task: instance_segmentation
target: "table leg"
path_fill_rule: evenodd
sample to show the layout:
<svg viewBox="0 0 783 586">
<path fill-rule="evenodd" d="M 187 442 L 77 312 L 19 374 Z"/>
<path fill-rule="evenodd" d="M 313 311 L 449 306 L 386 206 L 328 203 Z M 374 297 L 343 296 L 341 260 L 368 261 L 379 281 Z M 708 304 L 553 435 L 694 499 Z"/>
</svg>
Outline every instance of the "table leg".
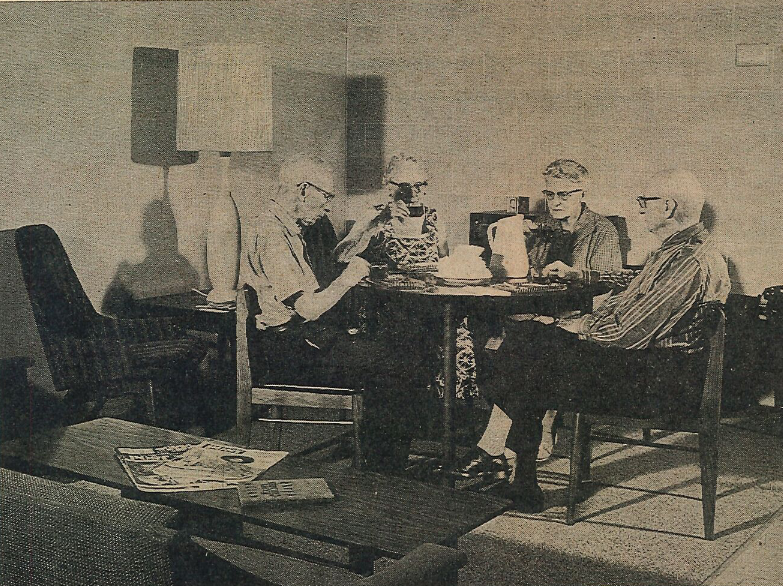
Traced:
<svg viewBox="0 0 783 586">
<path fill-rule="evenodd" d="M 364 547 L 351 545 L 348 549 L 348 561 L 349 569 L 354 572 L 363 576 L 369 576 L 373 574 L 375 557 L 372 550 Z"/>
<path fill-rule="evenodd" d="M 453 422 L 453 413 L 456 396 L 456 347 L 457 327 L 453 301 L 449 300 L 444 305 L 443 361 L 444 390 L 443 407 L 443 460 L 442 465 L 443 475 L 443 484 L 447 487 L 454 488 L 455 444 Z"/>
</svg>

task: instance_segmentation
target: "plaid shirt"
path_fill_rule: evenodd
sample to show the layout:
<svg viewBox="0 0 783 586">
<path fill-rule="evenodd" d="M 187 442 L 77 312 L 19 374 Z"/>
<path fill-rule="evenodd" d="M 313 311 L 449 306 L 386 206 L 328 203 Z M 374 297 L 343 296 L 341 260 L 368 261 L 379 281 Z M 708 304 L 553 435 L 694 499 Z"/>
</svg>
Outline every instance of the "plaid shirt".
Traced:
<svg viewBox="0 0 783 586">
<path fill-rule="evenodd" d="M 625 290 L 609 297 L 594 313 L 583 317 L 579 330 L 580 337 L 603 345 L 628 349 L 642 349 L 652 347 L 697 350 L 703 342 L 700 305 L 714 300 L 725 304 L 730 288 L 730 282 L 726 262 L 709 238 L 704 226 L 700 223 L 674 234 L 665 240 L 659 249 L 651 254 L 641 271 L 632 279 Z M 626 279 L 632 273 L 624 271 Z"/>
<path fill-rule="evenodd" d="M 574 225 L 573 233 L 568 233 L 561 229 L 561 223 L 546 213 L 541 220 L 541 229 L 531 234 L 528 244 L 530 265 L 536 267 L 543 267 L 556 260 L 560 260 L 578 270 L 615 271 L 622 269 L 622 263 L 618 233 L 613 224 L 604 217 L 590 210 L 583 204 L 582 212 Z M 568 239 L 559 246 L 557 240 Z"/>
</svg>

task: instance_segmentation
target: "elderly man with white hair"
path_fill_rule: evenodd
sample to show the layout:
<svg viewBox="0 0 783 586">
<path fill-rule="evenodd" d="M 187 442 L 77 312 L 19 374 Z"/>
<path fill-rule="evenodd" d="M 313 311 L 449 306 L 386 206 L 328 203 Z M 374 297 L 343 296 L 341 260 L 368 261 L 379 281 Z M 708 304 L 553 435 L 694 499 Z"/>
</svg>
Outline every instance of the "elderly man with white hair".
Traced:
<svg viewBox="0 0 783 586">
<path fill-rule="evenodd" d="M 536 480 L 536 456 L 541 436 L 541 421 L 547 409 L 585 409 L 597 412 L 619 405 L 630 414 L 652 408 L 677 411 L 697 408 L 700 397 L 692 392 L 692 381 L 674 380 L 673 372 L 682 372 L 676 365 L 684 356 L 702 349 L 705 335 L 702 329 L 702 304 L 713 301 L 725 303 L 730 287 L 727 265 L 699 220 L 705 195 L 696 177 L 690 171 L 670 170 L 655 174 L 637 200 L 645 227 L 663 242 L 650 256 L 640 272 L 599 273 L 595 271 L 578 271 L 565 266 L 552 267 L 550 271 L 566 279 L 613 283 L 618 289 L 592 313 L 572 319 L 506 325 L 505 335 L 497 350 L 486 350 L 479 373 L 481 387 L 492 391 L 494 399 L 513 419 L 507 445 L 517 453 L 517 470 L 513 482 L 502 489 L 520 511 L 537 512 L 545 507 L 543 494 Z"/>
<path fill-rule="evenodd" d="M 356 255 L 342 265 L 326 266 L 336 240 L 333 233 L 312 237 L 312 229 L 325 220 L 334 192 L 333 172 L 324 162 L 300 156 L 282 164 L 278 191 L 262 214 L 243 223 L 243 246 L 241 262 L 241 281 L 256 290 L 260 310 L 256 316 L 256 326 L 275 341 L 265 346 L 275 350 L 262 356 L 250 338 L 251 364 L 265 367 L 267 379 L 302 385 L 362 388 L 365 392 L 365 451 L 368 468 L 386 472 L 399 472 L 405 465 L 416 420 L 415 399 L 425 389 L 429 367 L 424 356 L 413 355 L 407 358 L 403 367 L 391 357 L 404 355 L 409 340 L 402 338 L 379 338 L 348 327 L 347 309 L 342 302 L 348 292 L 370 273 L 368 262 Z"/>
</svg>

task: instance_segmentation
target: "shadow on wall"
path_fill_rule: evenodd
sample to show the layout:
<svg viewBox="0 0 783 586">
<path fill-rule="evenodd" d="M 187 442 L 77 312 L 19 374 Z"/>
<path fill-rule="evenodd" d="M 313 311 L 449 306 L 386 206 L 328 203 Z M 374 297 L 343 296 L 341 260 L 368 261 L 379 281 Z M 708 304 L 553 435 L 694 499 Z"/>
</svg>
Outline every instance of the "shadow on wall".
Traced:
<svg viewBox="0 0 783 586">
<path fill-rule="evenodd" d="M 712 231 L 715 225 L 716 221 L 716 213 L 714 208 L 709 202 L 705 202 L 701 212 L 700 220 L 705 227 L 708 231 Z"/>
<path fill-rule="evenodd" d="M 349 194 L 379 189 L 385 166 L 383 144 L 384 140 L 385 92 L 385 82 L 380 76 L 360 76 L 346 78 L 347 133 L 346 142 L 347 146 L 346 167 L 346 189 Z"/>
<path fill-rule="evenodd" d="M 146 258 L 140 263 L 135 265 L 125 262 L 120 265 L 103 299 L 102 310 L 110 314 L 123 314 L 131 308 L 134 299 L 170 294 L 187 291 L 199 285 L 199 276 L 197 271 L 179 251 L 175 218 L 168 197 L 163 199 L 153 200 L 144 209 L 142 224 L 142 240 L 146 250 Z"/>
</svg>

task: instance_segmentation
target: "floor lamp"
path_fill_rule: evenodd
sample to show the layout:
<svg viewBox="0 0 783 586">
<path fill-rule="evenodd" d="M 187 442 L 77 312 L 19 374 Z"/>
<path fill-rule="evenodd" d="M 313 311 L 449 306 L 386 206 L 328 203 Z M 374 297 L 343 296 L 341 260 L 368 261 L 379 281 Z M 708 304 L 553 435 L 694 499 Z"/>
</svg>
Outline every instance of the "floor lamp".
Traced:
<svg viewBox="0 0 783 586">
<path fill-rule="evenodd" d="M 211 196 L 209 219 L 207 230 L 207 267 L 212 289 L 206 298 L 210 303 L 221 304 L 235 302 L 239 265 L 240 241 L 240 225 L 237 207 L 230 190 L 230 157 L 232 152 L 272 151 L 272 76 L 271 67 L 264 48 L 256 45 L 208 45 L 181 49 L 179 56 L 177 109 L 177 150 L 220 153 L 220 189 Z"/>
</svg>

